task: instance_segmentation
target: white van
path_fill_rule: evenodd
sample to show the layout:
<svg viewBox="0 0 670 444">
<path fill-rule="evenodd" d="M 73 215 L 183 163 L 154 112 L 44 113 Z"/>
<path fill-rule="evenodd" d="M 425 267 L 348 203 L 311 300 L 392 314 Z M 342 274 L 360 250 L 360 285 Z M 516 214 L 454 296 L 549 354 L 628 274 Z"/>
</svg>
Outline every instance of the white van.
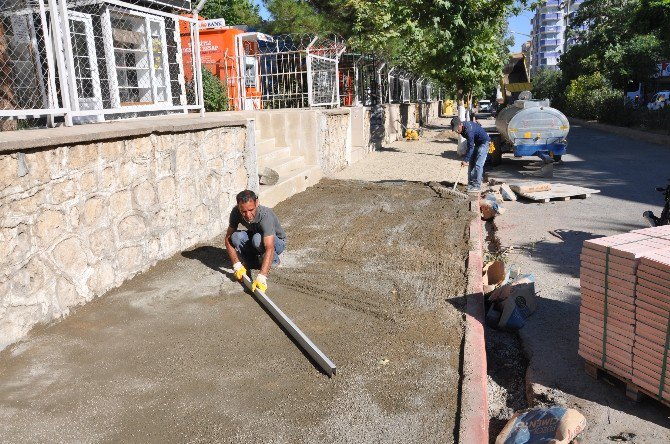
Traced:
<svg viewBox="0 0 670 444">
<path fill-rule="evenodd" d="M 664 90 L 665 91 L 660 91 L 655 94 L 647 105 L 648 109 L 653 110 L 658 110 L 666 106 L 670 100 L 670 91 Z"/>
</svg>

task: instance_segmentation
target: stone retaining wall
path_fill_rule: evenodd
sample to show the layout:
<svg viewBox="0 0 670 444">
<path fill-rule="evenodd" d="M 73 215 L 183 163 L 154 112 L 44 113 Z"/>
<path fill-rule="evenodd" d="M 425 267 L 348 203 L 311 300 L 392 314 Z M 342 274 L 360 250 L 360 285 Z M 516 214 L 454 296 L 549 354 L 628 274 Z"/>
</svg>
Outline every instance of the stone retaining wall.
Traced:
<svg viewBox="0 0 670 444">
<path fill-rule="evenodd" d="M 247 128 L 242 124 L 179 133 L 147 135 L 21 151 L 0 152 L 0 349 L 22 337 L 37 323 L 50 321 L 67 314 L 71 308 L 100 295 L 156 263 L 200 242 L 218 235 L 227 227 L 228 213 L 234 204 L 234 195 L 249 184 L 249 178 L 245 163 Z"/>
</svg>

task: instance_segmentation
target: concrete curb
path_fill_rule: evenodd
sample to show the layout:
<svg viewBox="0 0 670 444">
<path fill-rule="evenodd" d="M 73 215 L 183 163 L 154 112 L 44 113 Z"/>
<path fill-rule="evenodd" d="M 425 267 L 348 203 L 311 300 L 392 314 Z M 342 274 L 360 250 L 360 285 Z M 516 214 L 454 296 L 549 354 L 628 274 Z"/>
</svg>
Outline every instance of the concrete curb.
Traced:
<svg viewBox="0 0 670 444">
<path fill-rule="evenodd" d="M 633 139 L 661 145 L 670 146 L 670 136 L 647 132 L 641 130 L 605 124 L 593 121 L 588 121 L 570 117 L 569 123 L 582 126 L 586 128 L 594 129 Z"/>
<path fill-rule="evenodd" d="M 471 211 L 476 212 L 476 216 L 470 223 L 470 241 L 471 249 L 469 253 L 467 266 L 468 274 L 468 285 L 466 301 L 464 342 L 463 351 L 463 375 L 461 383 L 461 404 L 459 434 L 459 442 L 465 444 L 488 443 L 488 426 L 489 420 L 487 390 L 487 366 L 484 331 L 485 316 L 482 272 L 483 264 L 483 231 L 480 213 L 480 204 L 479 200 L 471 202 Z"/>
</svg>

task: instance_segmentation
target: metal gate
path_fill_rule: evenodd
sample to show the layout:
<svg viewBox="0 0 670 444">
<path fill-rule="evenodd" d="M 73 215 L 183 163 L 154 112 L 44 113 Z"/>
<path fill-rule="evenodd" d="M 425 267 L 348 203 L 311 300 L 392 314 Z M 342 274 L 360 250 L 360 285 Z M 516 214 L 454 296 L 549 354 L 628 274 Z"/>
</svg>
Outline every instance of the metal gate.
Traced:
<svg viewBox="0 0 670 444">
<path fill-rule="evenodd" d="M 345 49 L 344 44 L 335 39 L 320 40 L 317 36 L 310 43 L 307 48 L 307 64 L 308 96 L 309 106 L 339 106 L 339 90 L 338 67 L 339 59 Z"/>
</svg>

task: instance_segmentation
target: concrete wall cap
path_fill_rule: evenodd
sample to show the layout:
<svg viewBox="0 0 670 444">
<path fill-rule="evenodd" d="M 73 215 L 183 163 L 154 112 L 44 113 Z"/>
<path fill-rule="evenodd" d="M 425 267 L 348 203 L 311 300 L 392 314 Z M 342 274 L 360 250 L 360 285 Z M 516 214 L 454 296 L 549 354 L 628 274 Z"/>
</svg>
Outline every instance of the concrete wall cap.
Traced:
<svg viewBox="0 0 670 444">
<path fill-rule="evenodd" d="M 203 119 L 198 115 L 181 115 L 165 116 L 114 121 L 96 124 L 89 124 L 70 127 L 64 127 L 7 132 L 3 133 L 0 143 L 0 153 L 6 153 L 58 146 L 92 143 L 108 140 L 129 138 L 154 134 L 176 133 L 205 130 L 222 127 L 243 127 L 247 126 L 247 120 L 236 116 L 224 119 L 222 115 L 215 115 L 207 114 Z"/>
</svg>

